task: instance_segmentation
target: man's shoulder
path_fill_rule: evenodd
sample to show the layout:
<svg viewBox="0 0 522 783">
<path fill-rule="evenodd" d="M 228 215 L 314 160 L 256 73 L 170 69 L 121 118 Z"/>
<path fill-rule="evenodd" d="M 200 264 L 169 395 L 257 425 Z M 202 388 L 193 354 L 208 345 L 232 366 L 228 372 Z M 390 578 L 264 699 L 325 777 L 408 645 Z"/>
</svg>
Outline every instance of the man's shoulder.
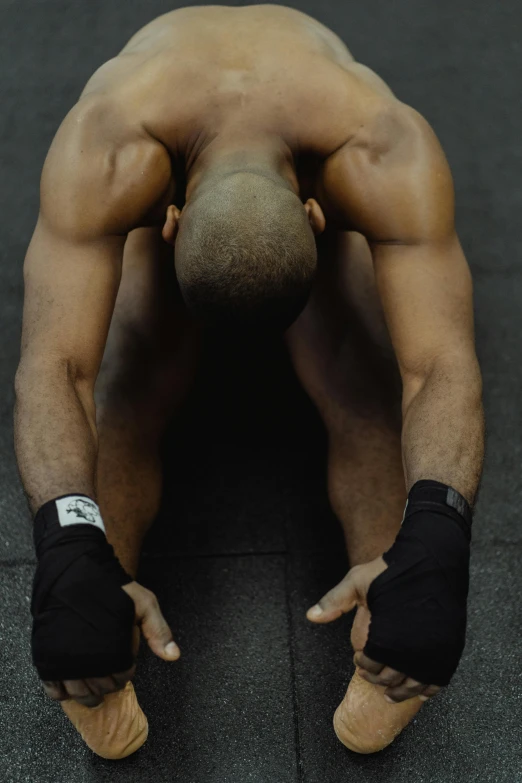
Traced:
<svg viewBox="0 0 522 783">
<path fill-rule="evenodd" d="M 429 203 L 434 215 L 441 204 L 446 203 L 448 215 L 453 207 L 453 186 L 448 164 L 441 146 L 431 126 L 416 110 L 398 101 L 379 102 L 375 110 L 346 143 L 333 154 L 324 164 L 317 198 L 326 216 L 344 227 L 351 227 L 377 242 L 411 235 L 408 227 L 422 219 Z"/>
<path fill-rule="evenodd" d="M 387 177 L 402 176 L 405 172 L 426 164 L 446 165 L 446 161 L 440 144 L 435 133 L 429 123 L 417 110 L 395 98 L 380 95 L 367 107 L 363 117 L 349 137 L 325 159 L 322 165 L 322 178 L 324 187 L 330 181 L 341 177 L 345 178 L 350 175 L 360 181 L 366 177 Z"/>
<path fill-rule="evenodd" d="M 129 122 L 123 109 L 115 101 L 98 96 L 81 99 L 65 117 L 51 145 L 43 168 L 41 190 L 44 207 L 60 216 L 60 222 L 90 226 L 95 233 L 101 230 L 125 233 L 140 224 L 146 215 L 162 197 L 170 185 L 171 175 L 170 157 L 165 147 L 142 129 Z"/>
<path fill-rule="evenodd" d="M 364 120 L 341 148 L 334 153 L 349 155 L 352 151 L 366 152 L 370 164 L 386 163 L 387 158 L 395 161 L 403 155 L 410 156 L 415 155 L 423 146 L 433 144 L 436 139 L 434 132 L 428 122 L 416 109 L 392 96 L 379 95 L 369 107 Z"/>
</svg>

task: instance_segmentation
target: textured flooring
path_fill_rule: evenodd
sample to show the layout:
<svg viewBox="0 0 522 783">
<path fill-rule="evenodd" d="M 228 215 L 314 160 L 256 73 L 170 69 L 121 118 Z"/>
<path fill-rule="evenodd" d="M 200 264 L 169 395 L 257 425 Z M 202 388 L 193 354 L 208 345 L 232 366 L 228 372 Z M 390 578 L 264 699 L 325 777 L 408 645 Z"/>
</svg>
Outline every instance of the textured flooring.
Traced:
<svg viewBox="0 0 522 783">
<path fill-rule="evenodd" d="M 175 6 L 158 0 L 75 0 L 0 0 L 0 142 L 2 243 L 0 247 L 0 650 L 0 780 L 10 783 L 91 783 L 95 781 L 205 783 L 381 783 L 522 783 L 522 612 L 521 438 L 522 226 L 520 6 L 515 0 L 494 4 L 481 0 L 368 0 L 359 4 L 328 0 L 295 4 L 329 25 L 346 40 L 356 57 L 386 78 L 401 99 L 419 109 L 436 128 L 455 175 L 459 232 L 475 278 L 477 345 L 483 369 L 488 430 L 487 461 L 474 531 L 468 641 L 462 663 L 450 687 L 429 703 L 392 746 L 374 757 L 359 757 L 343 748 L 334 736 L 330 720 L 352 674 L 348 617 L 326 628 L 309 625 L 304 610 L 347 571 L 342 540 L 325 495 L 325 437 L 314 410 L 298 386 L 280 346 L 270 344 L 246 355 L 209 344 L 194 393 L 165 443 L 165 493 L 161 513 L 146 545 L 139 579 L 156 592 L 184 654 L 179 663 L 167 665 L 142 648 L 136 687 L 152 731 L 145 748 L 123 762 L 105 762 L 90 754 L 56 706 L 44 697 L 29 661 L 29 595 L 34 563 L 29 522 L 12 454 L 12 381 L 18 354 L 22 293 L 22 262 L 37 214 L 39 173 L 51 137 L 92 71 L 116 52 L 140 25 Z"/>
</svg>

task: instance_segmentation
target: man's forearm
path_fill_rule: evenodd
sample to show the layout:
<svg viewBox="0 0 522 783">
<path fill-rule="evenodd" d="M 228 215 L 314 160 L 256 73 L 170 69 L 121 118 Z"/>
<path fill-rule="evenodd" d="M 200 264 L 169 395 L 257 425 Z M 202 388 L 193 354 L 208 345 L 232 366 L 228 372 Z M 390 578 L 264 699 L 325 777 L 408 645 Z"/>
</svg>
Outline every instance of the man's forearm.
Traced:
<svg viewBox="0 0 522 783">
<path fill-rule="evenodd" d="M 476 495 L 482 470 L 484 447 L 484 420 L 482 402 L 482 387 L 479 367 L 475 359 L 471 357 L 463 361 L 440 361 L 434 365 L 424 379 L 404 383 L 402 446 L 405 477 L 408 491 L 415 482 L 421 479 L 437 480 L 455 488 L 472 504 Z"/>
<path fill-rule="evenodd" d="M 29 360 L 21 363 L 16 380 L 15 432 L 15 448 L 22 481 L 33 513 L 48 500 L 68 493 L 80 493 L 95 498 L 95 472 L 97 448 L 94 401 L 88 384 L 76 382 L 72 377 L 67 362 L 55 361 Z"/>
</svg>

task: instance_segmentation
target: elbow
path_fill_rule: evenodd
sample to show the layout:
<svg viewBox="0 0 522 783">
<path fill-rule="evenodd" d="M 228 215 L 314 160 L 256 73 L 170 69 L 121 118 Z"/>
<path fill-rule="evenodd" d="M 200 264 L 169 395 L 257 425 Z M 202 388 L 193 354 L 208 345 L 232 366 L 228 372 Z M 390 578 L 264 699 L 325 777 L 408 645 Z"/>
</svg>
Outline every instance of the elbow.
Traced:
<svg viewBox="0 0 522 783">
<path fill-rule="evenodd" d="M 22 398 L 28 394 L 33 394 L 40 384 L 56 383 L 60 383 L 64 380 L 68 380 L 69 373 L 67 360 L 56 357 L 29 354 L 26 352 L 20 360 L 15 376 L 14 383 L 14 387 L 16 399 Z"/>
<path fill-rule="evenodd" d="M 474 408 L 482 406 L 482 378 L 479 364 L 474 351 L 473 352 L 459 353 L 437 357 L 414 368 L 407 368 L 402 370 L 403 391 L 403 412 L 407 409 L 413 400 L 427 388 L 436 388 L 442 393 L 449 393 L 453 396 L 457 395 L 466 399 L 469 405 Z"/>
<path fill-rule="evenodd" d="M 96 409 L 94 398 L 95 377 L 78 371 L 77 366 L 66 358 L 56 355 L 37 355 L 26 352 L 22 357 L 16 372 L 14 381 L 15 403 L 15 421 L 23 419 L 27 415 L 32 416 L 36 408 L 46 408 L 55 412 L 60 409 L 64 414 L 75 408 L 82 411 L 94 439 L 97 440 Z"/>
<path fill-rule="evenodd" d="M 40 369 L 39 362 L 22 356 L 17 368 L 14 380 L 15 403 L 18 404 L 27 396 L 37 388 L 40 375 Z"/>
<path fill-rule="evenodd" d="M 15 405 L 18 410 L 26 401 L 32 402 L 37 398 L 63 398 L 63 394 L 73 394 L 84 410 L 92 429 L 96 429 L 94 425 L 95 417 L 94 388 L 96 378 L 80 371 L 76 365 L 67 358 L 57 355 L 37 355 L 25 352 L 20 361 L 14 378 Z"/>
<path fill-rule="evenodd" d="M 75 361 L 59 353 L 37 353 L 33 351 L 25 351 L 22 355 L 15 376 L 15 393 L 22 392 L 29 386 L 33 386 L 38 383 L 40 379 L 54 379 L 58 382 L 74 386 L 90 386 L 94 389 L 95 377 L 91 377 L 91 373 L 87 372 Z"/>
</svg>

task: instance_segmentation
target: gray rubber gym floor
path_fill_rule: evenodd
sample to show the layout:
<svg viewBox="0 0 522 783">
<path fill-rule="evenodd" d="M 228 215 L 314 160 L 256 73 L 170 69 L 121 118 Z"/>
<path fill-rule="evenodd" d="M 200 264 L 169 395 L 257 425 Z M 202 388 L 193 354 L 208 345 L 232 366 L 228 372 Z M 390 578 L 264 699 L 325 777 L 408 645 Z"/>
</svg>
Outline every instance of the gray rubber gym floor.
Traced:
<svg viewBox="0 0 522 783">
<path fill-rule="evenodd" d="M 312 0 L 296 4 L 340 33 L 356 56 L 387 79 L 400 98 L 418 108 L 433 124 L 447 152 L 456 180 L 459 231 L 475 276 L 478 349 L 484 373 L 489 439 L 487 459 L 474 536 L 469 635 L 464 658 L 451 686 L 432 701 L 391 747 L 374 757 L 359 757 L 339 745 L 330 722 L 352 673 L 348 617 L 329 627 L 310 627 L 304 610 L 347 570 L 341 538 L 325 496 L 325 439 L 315 412 L 298 387 L 280 345 L 222 348 L 209 343 L 195 393 L 169 435 L 165 450 L 166 489 L 163 508 L 143 558 L 141 580 L 156 591 L 184 654 L 179 664 L 164 664 L 142 649 L 136 688 L 151 725 L 150 739 L 140 752 L 124 762 L 102 762 L 85 748 L 56 705 L 45 699 L 29 661 L 29 595 L 34 563 L 29 522 L 12 455 L 12 378 L 17 363 L 22 295 L 22 262 L 37 214 L 39 171 L 53 134 L 92 71 L 115 53 L 141 25 L 174 6 L 160 0 L 2 0 L 0 24 L 1 188 L 2 193 L 0 462 L 1 612 L 0 779 L 9 783 L 64 783 L 94 781 L 206 783 L 340 783 L 345 781 L 407 783 L 462 781 L 505 783 L 522 780 L 521 573 L 522 529 L 519 510 L 522 499 L 521 445 L 522 207 L 520 128 L 522 123 L 520 17 L 519 0 L 491 3 L 484 0 Z"/>
</svg>

